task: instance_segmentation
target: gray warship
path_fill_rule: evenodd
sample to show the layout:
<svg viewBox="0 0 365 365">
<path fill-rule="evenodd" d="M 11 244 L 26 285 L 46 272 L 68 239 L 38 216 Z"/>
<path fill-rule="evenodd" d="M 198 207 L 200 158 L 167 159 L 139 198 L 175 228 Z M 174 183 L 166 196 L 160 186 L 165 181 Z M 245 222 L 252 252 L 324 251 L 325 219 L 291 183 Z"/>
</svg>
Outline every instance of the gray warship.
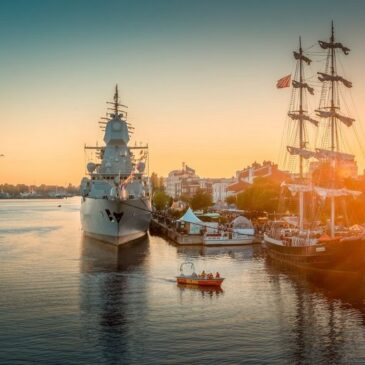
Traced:
<svg viewBox="0 0 365 365">
<path fill-rule="evenodd" d="M 104 133 L 105 146 L 85 146 L 85 150 L 92 150 L 96 153 L 97 161 L 87 163 L 87 173 L 88 177 L 84 177 L 81 182 L 81 208 L 80 212 L 82 229 L 85 235 L 116 245 L 121 245 L 145 235 L 149 227 L 151 217 L 150 180 L 145 174 L 145 170 L 148 163 L 148 145 L 128 146 L 133 127 L 127 120 L 126 106 L 119 102 L 118 88 L 116 84 L 113 102 L 109 102 L 112 106 L 112 111 L 107 114 L 106 120 L 99 122 Z"/>
</svg>

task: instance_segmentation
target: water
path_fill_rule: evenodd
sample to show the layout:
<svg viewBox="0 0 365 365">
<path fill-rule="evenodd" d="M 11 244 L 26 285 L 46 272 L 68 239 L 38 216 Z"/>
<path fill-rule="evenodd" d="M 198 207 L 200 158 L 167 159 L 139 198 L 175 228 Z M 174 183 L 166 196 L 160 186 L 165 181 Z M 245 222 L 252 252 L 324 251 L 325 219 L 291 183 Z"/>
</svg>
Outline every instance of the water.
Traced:
<svg viewBox="0 0 365 365">
<path fill-rule="evenodd" d="M 79 221 L 79 198 L 64 200 L 44 200 L 0 201 L 0 364 L 236 364 L 365 364 L 365 312 L 364 297 L 360 292 L 338 293 L 332 289 L 314 286 L 299 274 L 274 265 L 266 260 L 259 245 L 243 247 L 219 248 L 177 247 L 159 237 L 153 236 L 118 249 L 94 240 L 83 238 Z M 181 263 L 191 259 L 198 270 L 220 271 L 226 278 L 221 291 L 195 289 L 177 286 L 174 279 Z"/>
</svg>

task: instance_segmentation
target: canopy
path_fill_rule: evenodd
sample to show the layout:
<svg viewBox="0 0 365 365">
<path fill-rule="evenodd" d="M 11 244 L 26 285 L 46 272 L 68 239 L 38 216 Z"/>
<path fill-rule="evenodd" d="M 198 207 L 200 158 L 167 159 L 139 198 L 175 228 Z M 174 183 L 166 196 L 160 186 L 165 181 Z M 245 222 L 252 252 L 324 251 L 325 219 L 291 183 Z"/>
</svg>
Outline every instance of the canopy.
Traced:
<svg viewBox="0 0 365 365">
<path fill-rule="evenodd" d="M 252 224 L 250 220 L 247 218 L 243 216 L 240 216 L 236 218 L 232 221 L 232 224 L 233 228 L 252 228 Z"/>
<path fill-rule="evenodd" d="M 354 225 L 349 228 L 351 230 L 349 231 L 360 232 L 364 232 L 365 230 L 365 228 L 362 226 L 358 224 L 356 224 Z"/>
<path fill-rule="evenodd" d="M 179 222 L 185 222 L 190 223 L 203 224 L 203 223 L 194 213 L 190 207 L 188 209 L 182 217 L 177 220 Z"/>
</svg>

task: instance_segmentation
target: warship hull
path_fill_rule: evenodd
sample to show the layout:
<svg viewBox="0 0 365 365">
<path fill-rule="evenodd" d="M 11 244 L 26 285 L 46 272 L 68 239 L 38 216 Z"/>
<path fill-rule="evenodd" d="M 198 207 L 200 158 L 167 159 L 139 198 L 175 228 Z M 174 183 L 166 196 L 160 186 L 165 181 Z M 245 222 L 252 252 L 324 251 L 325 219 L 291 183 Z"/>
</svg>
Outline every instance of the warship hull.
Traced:
<svg viewBox="0 0 365 365">
<path fill-rule="evenodd" d="M 113 200 L 84 197 L 81 202 L 81 208 L 80 212 L 81 218 L 81 224 L 85 235 L 90 237 L 110 243 L 114 245 L 121 245 L 143 236 L 147 233 L 151 219 L 151 207 L 149 199 L 145 198 L 124 200 Z"/>
</svg>

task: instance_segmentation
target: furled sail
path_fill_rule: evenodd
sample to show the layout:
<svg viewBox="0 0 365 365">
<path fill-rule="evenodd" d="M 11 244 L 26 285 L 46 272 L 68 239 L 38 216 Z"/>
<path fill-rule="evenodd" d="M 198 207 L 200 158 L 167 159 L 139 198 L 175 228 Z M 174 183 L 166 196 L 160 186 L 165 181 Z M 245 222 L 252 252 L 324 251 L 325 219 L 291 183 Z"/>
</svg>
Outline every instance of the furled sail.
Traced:
<svg viewBox="0 0 365 365">
<path fill-rule="evenodd" d="M 346 125 L 346 126 L 351 127 L 355 119 L 341 115 L 335 111 L 330 111 L 316 110 L 317 116 L 324 118 L 328 118 L 332 117 L 336 118 Z"/>
<path fill-rule="evenodd" d="M 323 82 L 326 81 L 339 81 L 343 83 L 347 88 L 351 88 L 353 83 L 345 79 L 341 76 L 337 75 L 332 75 L 334 76 L 325 73 L 319 72 L 316 73 L 320 75 L 318 78 L 319 80 Z"/>
<path fill-rule="evenodd" d="M 313 151 L 308 150 L 301 148 L 291 146 L 287 146 L 287 151 L 292 155 L 298 155 L 304 158 L 304 159 L 308 159 L 316 156 L 316 153 Z"/>
<path fill-rule="evenodd" d="M 319 41 L 319 44 L 322 49 L 335 48 L 343 49 L 342 50 L 346 56 L 350 51 L 350 49 L 346 47 L 339 42 L 335 43 L 330 43 L 322 41 Z"/>
<path fill-rule="evenodd" d="M 298 114 L 291 112 L 289 112 L 288 115 L 291 119 L 296 120 L 304 120 L 308 121 L 316 126 L 318 126 L 318 121 L 305 114 Z"/>
<path fill-rule="evenodd" d="M 303 192 L 309 192 L 313 190 L 313 188 L 311 185 L 305 184 L 282 184 L 282 186 L 286 186 L 290 192 L 291 191 L 292 193 Z"/>
<path fill-rule="evenodd" d="M 307 84 L 308 83 L 303 83 L 302 81 L 302 83 L 295 80 L 292 81 L 292 86 L 295 88 L 306 88 L 311 95 L 314 95 L 314 89 Z"/>
<path fill-rule="evenodd" d="M 309 66 L 312 61 L 312 60 L 302 54 L 301 54 L 298 52 L 294 51 L 293 54 L 294 54 L 294 58 L 297 60 L 302 60 L 308 64 Z"/>
<path fill-rule="evenodd" d="M 356 197 L 362 194 L 362 192 L 350 190 L 345 188 L 339 189 L 333 189 L 318 187 L 314 187 L 314 191 L 322 198 L 337 197 L 351 196 Z"/>
<path fill-rule="evenodd" d="M 354 159 L 354 155 L 342 152 L 333 151 L 324 149 L 316 148 L 315 157 L 318 159 L 331 159 L 342 160 L 353 161 Z"/>
</svg>

